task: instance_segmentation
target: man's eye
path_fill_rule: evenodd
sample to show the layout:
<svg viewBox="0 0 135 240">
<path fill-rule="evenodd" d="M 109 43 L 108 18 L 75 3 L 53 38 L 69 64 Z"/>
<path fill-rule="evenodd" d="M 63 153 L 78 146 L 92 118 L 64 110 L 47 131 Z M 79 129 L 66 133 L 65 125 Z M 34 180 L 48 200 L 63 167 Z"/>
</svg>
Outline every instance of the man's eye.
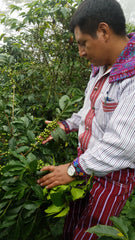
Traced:
<svg viewBox="0 0 135 240">
<path fill-rule="evenodd" d="M 86 46 L 86 42 L 83 42 L 78 44 L 80 47 L 85 47 Z"/>
</svg>

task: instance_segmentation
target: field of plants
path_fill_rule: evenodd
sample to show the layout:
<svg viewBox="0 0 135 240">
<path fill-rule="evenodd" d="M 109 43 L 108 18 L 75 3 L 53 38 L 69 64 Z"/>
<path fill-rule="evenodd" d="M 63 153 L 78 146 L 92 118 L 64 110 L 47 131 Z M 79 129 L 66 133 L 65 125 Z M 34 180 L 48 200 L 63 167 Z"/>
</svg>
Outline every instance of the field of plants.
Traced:
<svg viewBox="0 0 135 240">
<path fill-rule="evenodd" d="M 14 33 L 9 36 L 4 32 L 0 37 L 2 44 L 0 47 L 0 153 L 0 240 L 57 240 L 61 239 L 64 221 L 64 219 L 69 210 L 70 202 L 85 196 L 91 187 L 91 178 L 86 185 L 81 181 L 77 181 L 48 190 L 37 185 L 36 181 L 40 176 L 40 169 L 45 165 L 52 164 L 56 165 L 72 161 L 76 157 L 77 151 L 77 133 L 75 132 L 66 135 L 56 124 L 54 132 L 54 126 L 48 126 L 46 131 L 53 135 L 54 140 L 44 145 L 39 142 L 38 136 L 46 129 L 45 120 L 49 120 L 60 121 L 70 117 L 73 112 L 77 112 L 83 104 L 84 93 L 88 80 L 91 71 L 89 62 L 79 57 L 77 46 L 72 35 L 69 30 L 69 23 L 72 15 L 81 0 L 56 1 L 50 0 L 41 0 L 28 3 L 26 13 L 20 7 L 13 5 L 10 6 L 10 12 L 17 11 L 21 18 L 17 19 L 11 18 L 4 14 L 0 14 L 0 21 Z M 135 240 L 135 195 L 133 194 L 127 203 L 120 217 L 112 219 L 114 227 L 98 226 L 89 230 L 93 231 L 102 239 L 112 239 Z M 134 26 L 128 26 L 128 31 L 134 30 Z"/>
</svg>

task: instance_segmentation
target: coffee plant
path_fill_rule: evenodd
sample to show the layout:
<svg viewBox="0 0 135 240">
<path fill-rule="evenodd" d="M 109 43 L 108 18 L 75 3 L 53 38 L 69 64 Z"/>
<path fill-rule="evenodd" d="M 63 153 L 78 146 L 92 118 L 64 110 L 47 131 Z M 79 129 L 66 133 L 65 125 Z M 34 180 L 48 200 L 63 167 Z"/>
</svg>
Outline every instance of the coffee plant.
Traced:
<svg viewBox="0 0 135 240">
<path fill-rule="evenodd" d="M 57 147 L 57 152 L 60 148 L 57 146 L 62 142 L 59 140 L 67 141 L 66 135 L 64 131 L 58 127 L 56 121 L 49 124 L 44 130 L 49 129 L 49 134 L 54 131 L 56 131 L 54 140 L 58 141 L 55 144 L 51 143 L 52 148 L 48 145 L 36 144 L 37 137 L 34 135 L 37 131 L 36 127 L 34 127 L 34 118 L 28 114 L 27 116 L 18 118 L 14 117 L 11 127 L 12 128 L 13 136 L 9 138 L 9 134 L 3 133 L 3 140 L 6 144 L 4 150 L 0 155 L 2 164 L 0 174 L 0 239 L 4 240 L 13 239 L 40 239 L 41 235 L 45 239 L 57 239 L 57 235 L 50 229 L 52 226 L 52 222 L 62 227 L 62 222 L 60 225 L 61 220 L 54 220 L 54 217 L 61 218 L 65 216 L 68 212 L 71 201 L 74 201 L 79 198 L 83 198 L 87 193 L 91 187 L 92 180 L 90 178 L 86 185 L 84 180 L 77 180 L 69 184 L 56 187 L 50 190 L 48 190 L 37 185 L 36 180 L 41 177 L 41 174 L 46 174 L 46 172 L 40 172 L 40 169 L 44 166 L 50 164 L 59 164 L 56 161 L 57 156 L 52 149 Z M 65 114 L 68 109 L 78 101 L 78 99 L 71 101 L 68 96 L 63 96 L 60 100 L 60 106 L 59 111 L 60 115 Z M 62 235 L 62 228 L 61 231 L 57 233 Z M 39 131 L 39 135 L 43 135 Z M 59 117 L 57 114 L 57 120 Z"/>
<path fill-rule="evenodd" d="M 10 6 L 11 12 L 17 11 L 21 18 L 15 19 L 7 15 L 1 14 L 1 23 L 6 27 L 10 28 L 10 35 L 3 33 L 0 38 L 3 43 L 0 47 L 0 112 L 1 116 L 0 121 L 0 239 L 5 240 L 26 240 L 31 239 L 36 240 L 47 239 L 52 240 L 61 238 L 63 229 L 64 217 L 68 212 L 70 202 L 83 197 L 86 193 L 89 187 L 90 182 L 86 184 L 82 181 L 76 181 L 71 184 L 61 186 L 48 190 L 37 185 L 36 180 L 42 176 L 40 170 L 44 165 L 53 164 L 59 164 L 70 162 L 76 157 L 77 151 L 77 133 L 74 132 L 68 135 L 61 129 L 56 124 L 52 126 L 44 124 L 45 119 L 52 120 L 56 122 L 70 117 L 73 111 L 78 111 L 82 105 L 84 95 L 83 91 L 86 86 L 90 71 L 87 61 L 85 61 L 79 58 L 76 44 L 72 35 L 69 30 L 69 22 L 73 12 L 80 1 L 62 1 L 42 0 L 40 1 L 34 1 L 26 5 L 27 10 L 25 12 L 20 7 L 13 5 Z M 42 141 L 38 142 L 39 136 L 46 137 L 44 133 L 53 134 L 53 140 L 42 146 Z"/>
</svg>

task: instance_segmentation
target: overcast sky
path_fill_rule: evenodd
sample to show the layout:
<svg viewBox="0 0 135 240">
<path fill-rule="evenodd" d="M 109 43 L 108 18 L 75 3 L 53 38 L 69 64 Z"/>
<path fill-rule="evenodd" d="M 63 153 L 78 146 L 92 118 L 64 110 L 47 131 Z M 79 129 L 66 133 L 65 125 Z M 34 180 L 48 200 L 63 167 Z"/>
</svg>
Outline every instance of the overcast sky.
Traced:
<svg viewBox="0 0 135 240">
<path fill-rule="evenodd" d="M 117 0 L 121 5 L 124 12 L 126 18 L 126 22 L 129 23 L 131 23 L 135 25 L 135 0 Z M 22 7 L 25 3 L 31 2 L 33 0 L 0 0 L 0 13 L 3 12 L 9 13 L 8 7 L 10 4 L 14 4 L 18 5 Z M 0 35 L 4 30 L 4 26 L 0 25 Z M 14 12 L 12 15 L 12 17 L 17 18 L 17 12 Z"/>
<path fill-rule="evenodd" d="M 135 24 L 135 0 L 117 0 L 121 5 L 123 9 L 124 13 L 125 14 L 127 23 L 131 23 Z"/>
<path fill-rule="evenodd" d="M 116 1 L 120 2 L 121 5 L 124 11 L 126 18 L 127 22 L 130 22 L 135 23 L 135 0 L 118 0 Z M 23 6 L 22 5 L 25 3 L 33 1 L 31 0 L 0 0 L 0 9 L 1 13 L 3 10 L 3 12 L 8 10 L 8 6 L 11 4 L 15 4 Z"/>
</svg>

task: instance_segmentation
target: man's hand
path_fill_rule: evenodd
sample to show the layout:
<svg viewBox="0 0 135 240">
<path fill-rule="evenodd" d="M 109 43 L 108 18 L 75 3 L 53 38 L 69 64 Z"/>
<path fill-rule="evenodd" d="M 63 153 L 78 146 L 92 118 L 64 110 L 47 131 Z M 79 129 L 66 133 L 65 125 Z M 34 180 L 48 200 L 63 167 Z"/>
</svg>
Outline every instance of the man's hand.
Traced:
<svg viewBox="0 0 135 240">
<path fill-rule="evenodd" d="M 68 165 L 69 167 L 70 163 L 66 164 L 65 164 L 57 166 L 47 166 L 42 168 L 41 171 L 50 171 L 50 173 L 37 180 L 37 183 L 41 186 L 46 186 L 47 189 L 49 189 L 59 185 L 67 184 L 75 180 L 75 178 L 74 177 L 70 177 L 67 173 Z"/>
<path fill-rule="evenodd" d="M 42 144 L 45 144 L 54 138 L 50 135 L 46 140 L 42 141 Z M 65 126 L 60 122 L 58 122 L 59 127 L 63 129 L 65 132 Z M 52 121 L 50 121 L 46 120 L 45 123 L 48 124 Z"/>
</svg>

